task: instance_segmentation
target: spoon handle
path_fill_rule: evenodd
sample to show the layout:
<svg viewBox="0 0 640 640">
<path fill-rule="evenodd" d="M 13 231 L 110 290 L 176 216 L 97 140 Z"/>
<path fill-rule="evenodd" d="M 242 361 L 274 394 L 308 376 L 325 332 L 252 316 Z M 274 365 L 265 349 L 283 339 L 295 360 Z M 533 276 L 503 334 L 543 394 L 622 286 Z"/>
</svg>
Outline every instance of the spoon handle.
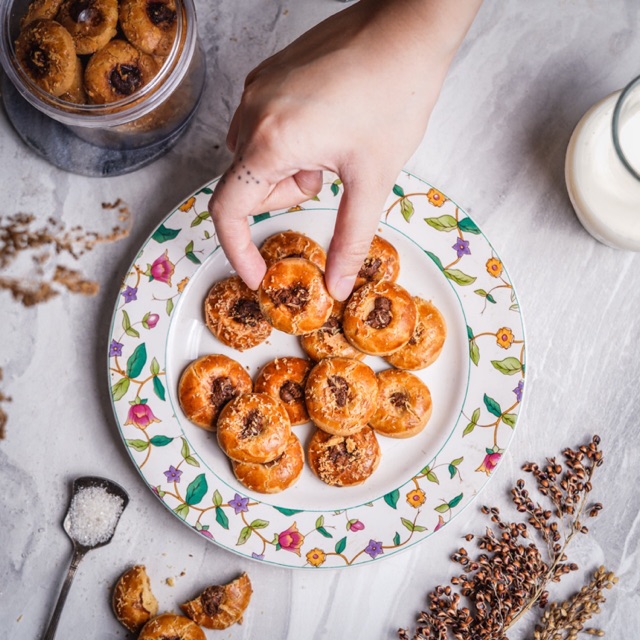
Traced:
<svg viewBox="0 0 640 640">
<path fill-rule="evenodd" d="M 70 589 L 73 578 L 80 563 L 87 551 L 78 547 L 74 547 L 74 551 L 68 571 L 57 601 L 56 605 L 47 629 L 41 640 L 54 640 L 57 628 L 66 599 Z"/>
</svg>

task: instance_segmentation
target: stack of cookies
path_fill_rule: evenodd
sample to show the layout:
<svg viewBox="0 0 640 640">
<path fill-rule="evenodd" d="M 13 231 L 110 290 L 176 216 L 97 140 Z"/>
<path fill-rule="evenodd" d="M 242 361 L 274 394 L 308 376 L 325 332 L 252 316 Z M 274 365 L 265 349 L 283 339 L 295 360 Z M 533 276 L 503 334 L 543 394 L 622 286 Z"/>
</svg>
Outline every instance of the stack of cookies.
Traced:
<svg viewBox="0 0 640 640">
<path fill-rule="evenodd" d="M 266 494 L 281 491 L 295 483 L 304 467 L 303 447 L 290 427 L 311 421 L 316 427 L 306 447 L 308 465 L 320 480 L 335 487 L 362 484 L 377 468 L 381 456 L 377 435 L 406 439 L 423 431 L 432 413 L 430 389 L 411 371 L 426 368 L 439 357 L 446 337 L 446 323 L 433 303 L 413 296 L 396 282 L 401 267 L 398 252 L 389 242 L 376 235 L 361 269 L 352 295 L 345 303 L 333 301 L 324 284 L 325 252 L 317 242 L 302 234 L 288 230 L 269 237 L 260 249 L 268 268 L 258 292 L 251 290 L 236 276 L 214 283 L 203 305 L 208 328 L 221 342 L 241 352 L 265 341 L 274 329 L 298 336 L 308 359 L 288 356 L 276 358 L 264 366 L 254 382 L 239 362 L 220 354 L 207 355 L 189 364 L 181 377 L 178 393 L 183 411 L 194 424 L 217 433 L 218 444 L 231 461 L 236 478 L 249 489 Z M 382 357 L 392 367 L 377 373 L 363 361 L 367 355 Z"/>
</svg>

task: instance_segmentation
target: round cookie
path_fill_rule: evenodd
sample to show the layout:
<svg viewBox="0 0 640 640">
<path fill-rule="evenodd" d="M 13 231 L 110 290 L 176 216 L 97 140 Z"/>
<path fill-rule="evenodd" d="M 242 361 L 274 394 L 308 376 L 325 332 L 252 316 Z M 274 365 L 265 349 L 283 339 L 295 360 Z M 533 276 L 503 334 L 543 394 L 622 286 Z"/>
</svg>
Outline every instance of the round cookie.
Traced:
<svg viewBox="0 0 640 640">
<path fill-rule="evenodd" d="M 320 361 L 309 373 L 305 390 L 306 405 L 311 420 L 319 427 L 328 433 L 345 436 L 356 432 L 366 424 L 376 411 L 378 388 L 375 374 L 369 366 L 355 359 L 343 358 L 331 358 Z"/>
<path fill-rule="evenodd" d="M 400 269 L 400 264 L 399 255 L 396 249 L 388 241 L 377 235 L 375 235 L 370 246 L 369 252 L 362 265 L 358 273 L 355 284 L 355 289 L 371 282 L 377 282 L 383 280 L 396 282 Z"/>
<path fill-rule="evenodd" d="M 249 489 L 260 493 L 271 494 L 280 492 L 294 484 L 302 472 L 304 465 L 304 455 L 302 446 L 296 435 L 292 433 L 283 453 L 273 461 L 264 464 L 232 461 L 232 468 L 235 476 L 240 483 Z"/>
<path fill-rule="evenodd" d="M 15 43 L 16 59 L 29 79 L 46 92 L 57 97 L 70 90 L 74 82 L 78 61 L 75 47 L 72 37 L 58 22 L 47 19 L 37 19 L 30 22 L 20 33 Z"/>
<path fill-rule="evenodd" d="M 116 35 L 118 19 L 118 0 L 63 0 L 56 17 L 57 21 L 72 35 L 78 55 L 92 54 L 106 46 Z"/>
<path fill-rule="evenodd" d="M 207 640 L 204 631 L 194 622 L 187 617 L 169 613 L 164 613 L 148 621 L 141 630 L 138 640 Z"/>
<path fill-rule="evenodd" d="M 316 430 L 311 439 L 307 451 L 308 462 L 311 469 L 316 476 L 328 485 L 337 486 L 351 486 L 363 483 L 375 470 L 379 463 L 381 455 L 380 448 L 374 432 L 368 425 L 360 430 L 348 436 L 340 436 L 328 434 L 320 429 Z"/>
<path fill-rule="evenodd" d="M 218 420 L 217 436 L 220 447 L 230 459 L 242 462 L 265 463 L 273 461 L 283 453 L 288 443 L 291 432 L 290 420 L 281 402 L 264 393 L 250 393 L 237 397 L 224 407 Z"/>
<path fill-rule="evenodd" d="M 254 383 L 254 391 L 267 394 L 281 401 L 288 414 L 292 426 L 303 424 L 309 420 L 305 402 L 305 386 L 308 374 L 312 366 L 310 361 L 302 358 L 292 357 L 280 357 L 266 364 L 261 370 Z"/>
<path fill-rule="evenodd" d="M 210 354 L 202 357 L 190 363 L 182 373 L 178 386 L 178 396 L 180 405 L 187 418 L 196 425 L 206 430 L 215 431 L 217 419 L 224 405 L 233 398 L 252 391 L 252 381 L 250 376 L 244 368 L 236 361 L 224 355 L 218 354 Z"/>
<path fill-rule="evenodd" d="M 345 302 L 334 301 L 331 314 L 327 321 L 317 330 L 307 334 L 303 334 L 300 338 L 300 343 L 303 349 L 311 359 L 317 362 L 325 358 L 334 357 L 344 357 L 362 359 L 366 355 L 354 347 L 346 340 L 342 327 L 342 321 Z"/>
<path fill-rule="evenodd" d="M 158 613 L 158 603 L 151 590 L 150 581 L 144 565 L 135 565 L 122 574 L 115 585 L 112 598 L 112 605 L 114 613 L 119 622 L 129 631 L 136 632 L 149 620 Z"/>
<path fill-rule="evenodd" d="M 20 23 L 21 28 L 25 27 L 33 21 L 37 19 L 45 19 L 54 20 L 61 4 L 63 0 L 33 0 L 28 4 L 26 12 Z"/>
<path fill-rule="evenodd" d="M 399 369 L 416 370 L 425 368 L 433 363 L 441 353 L 447 334 L 447 328 L 445 320 L 437 308 L 430 302 L 418 297 L 414 297 L 418 312 L 418 318 L 414 332 L 407 344 L 394 353 L 385 357 L 386 362 Z"/>
<path fill-rule="evenodd" d="M 303 258 L 286 258 L 269 266 L 258 291 L 260 308 L 271 324 L 277 329 L 290 334 L 297 335 L 307 333 L 321 327 L 330 316 L 333 305 L 333 300 L 326 288 L 322 271 L 313 263 Z"/>
<path fill-rule="evenodd" d="M 370 426 L 378 433 L 385 436 L 396 438 L 407 438 L 413 436 L 422 431 L 431 416 L 432 410 L 432 399 L 428 387 L 415 375 L 406 371 L 394 369 L 389 369 L 380 372 L 376 375 L 379 389 L 377 411 L 369 421 Z"/>
<path fill-rule="evenodd" d="M 170 52 L 176 35 L 177 23 L 177 12 L 175 0 L 121 0 L 119 12 L 120 25 L 128 41 L 142 51 L 148 54 L 160 56 L 167 56 Z"/>
<path fill-rule="evenodd" d="M 238 276 L 232 276 L 214 284 L 210 290 L 204 302 L 204 313 L 207 326 L 214 335 L 223 343 L 237 350 L 242 351 L 258 345 L 268 338 L 271 332 L 271 326 L 260 310 L 257 293 L 249 288 Z"/>
<path fill-rule="evenodd" d="M 324 271 L 326 263 L 326 254 L 324 250 L 316 241 L 301 233 L 289 230 L 277 233 L 267 238 L 260 247 L 260 252 L 268 267 L 280 260 L 292 257 L 304 258 L 316 264 L 320 269 Z"/>
<path fill-rule="evenodd" d="M 344 310 L 343 327 L 345 336 L 354 347 L 367 354 L 383 356 L 392 354 L 407 344 L 414 332 L 418 314 L 416 304 L 410 294 L 398 284 L 386 280 L 365 285 L 355 291 L 350 297 Z"/>
</svg>

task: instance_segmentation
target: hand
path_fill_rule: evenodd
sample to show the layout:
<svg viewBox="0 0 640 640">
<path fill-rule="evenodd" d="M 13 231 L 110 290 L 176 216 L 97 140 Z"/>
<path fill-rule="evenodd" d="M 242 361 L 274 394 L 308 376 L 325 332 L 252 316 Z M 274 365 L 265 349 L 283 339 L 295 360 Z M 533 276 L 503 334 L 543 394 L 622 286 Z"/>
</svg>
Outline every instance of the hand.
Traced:
<svg viewBox="0 0 640 640">
<path fill-rule="evenodd" d="M 266 266 L 251 239 L 247 217 L 266 211 L 294 206 L 316 195 L 322 187 L 322 170 L 335 171 L 345 186 L 328 255 L 325 279 L 330 292 L 338 301 L 348 297 L 377 227 L 385 201 L 401 169 L 422 139 L 450 61 L 482 0 L 466 0 L 462 3 L 445 3 L 440 0 L 361 0 L 312 28 L 283 50 L 263 62 L 247 76 L 242 100 L 231 122 L 226 144 L 234 153 L 234 160 L 219 182 L 208 204 L 221 244 L 235 270 L 251 288 L 259 288 Z"/>
</svg>

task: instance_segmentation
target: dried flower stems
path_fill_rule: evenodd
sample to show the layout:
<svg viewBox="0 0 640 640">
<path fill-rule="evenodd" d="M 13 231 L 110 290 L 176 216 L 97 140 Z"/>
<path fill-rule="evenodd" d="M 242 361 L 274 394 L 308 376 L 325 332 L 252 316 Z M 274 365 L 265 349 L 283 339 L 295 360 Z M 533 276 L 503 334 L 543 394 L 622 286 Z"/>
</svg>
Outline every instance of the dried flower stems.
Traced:
<svg viewBox="0 0 640 640">
<path fill-rule="evenodd" d="M 567 560 L 566 549 L 576 534 L 586 534 L 589 530 L 583 523 L 584 517 L 596 517 L 602 508 L 602 504 L 588 504 L 594 472 L 603 462 L 599 436 L 593 436 L 591 441 L 574 449 L 563 450 L 563 464 L 554 458 L 549 458 L 543 466 L 532 463 L 525 464 L 523 470 L 533 475 L 538 491 L 549 504 L 547 508 L 532 498 L 522 479 L 518 480 L 511 493 L 517 511 L 526 515 L 526 522 L 506 522 L 496 507 L 482 507 L 482 513 L 489 517 L 494 526 L 487 527 L 484 535 L 478 537 L 478 546 L 482 553 L 473 560 L 463 547 L 452 555 L 452 560 L 462 566 L 464 573 L 451 579 L 451 585 L 437 587 L 428 595 L 429 611 L 420 614 L 414 639 L 500 640 L 533 606 L 546 607 L 549 595 L 547 588 L 551 582 L 557 582 L 566 574 L 579 568 Z M 590 602 L 600 602 L 603 585 L 614 582 L 614 576 L 605 572 L 606 579 L 598 573 L 591 589 L 587 588 L 586 594 L 593 596 Z M 579 618 L 596 610 L 583 602 L 578 608 L 560 609 L 573 612 L 566 622 L 581 628 L 586 619 Z M 530 538 L 530 526 L 542 544 L 540 549 Z M 540 640 L 561 640 L 564 636 L 540 636 Z M 399 630 L 401 640 L 408 640 L 409 636 L 405 630 Z M 475 537 L 469 533 L 465 538 L 469 542 Z M 461 606 L 464 597 L 470 606 Z"/>
</svg>

